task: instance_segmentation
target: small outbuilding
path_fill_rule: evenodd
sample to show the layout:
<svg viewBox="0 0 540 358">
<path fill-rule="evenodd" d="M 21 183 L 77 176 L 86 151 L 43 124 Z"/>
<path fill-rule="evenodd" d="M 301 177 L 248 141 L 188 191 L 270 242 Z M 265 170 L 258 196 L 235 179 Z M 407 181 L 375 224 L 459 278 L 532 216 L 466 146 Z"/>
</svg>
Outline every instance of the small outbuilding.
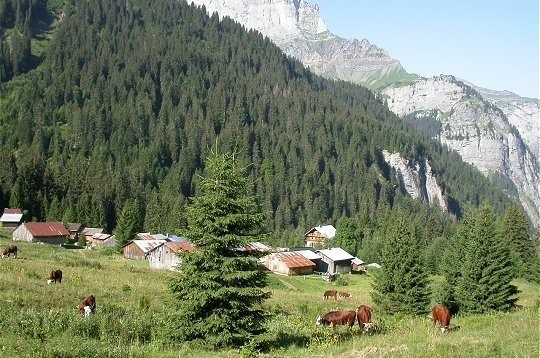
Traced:
<svg viewBox="0 0 540 358">
<path fill-rule="evenodd" d="M 123 254 L 126 259 L 144 260 L 148 258 L 148 254 L 157 247 L 168 241 L 165 240 L 134 240 L 123 246 Z"/>
<path fill-rule="evenodd" d="M 0 218 L 0 226 L 5 229 L 14 230 L 20 225 L 22 221 L 23 215 L 22 211 L 19 209 L 5 208 L 1 217 Z"/>
<path fill-rule="evenodd" d="M 326 243 L 334 238 L 336 234 L 336 229 L 331 225 L 320 226 L 314 227 L 304 234 L 305 246 L 308 247 L 320 247 Z"/>
<path fill-rule="evenodd" d="M 189 242 L 185 241 L 181 242 L 166 242 L 150 251 L 148 255 L 148 259 L 150 263 L 150 268 L 160 269 L 176 270 L 181 264 L 181 259 L 178 253 L 183 252 L 191 252 L 195 249 Z"/>
<path fill-rule="evenodd" d="M 87 244 L 90 244 L 91 246 L 108 247 L 114 246 L 116 245 L 116 241 L 115 236 L 111 234 L 101 233 L 97 233 L 93 235 L 92 235 L 91 239 L 87 240 Z"/>
<path fill-rule="evenodd" d="M 353 257 L 355 258 L 352 261 L 351 259 L 352 269 L 353 271 L 362 272 L 366 273 L 366 269 L 364 265 L 365 262 L 357 257 Z"/>
<path fill-rule="evenodd" d="M 69 231 L 65 228 L 61 222 L 28 222 L 22 224 L 16 229 L 13 232 L 13 240 L 16 241 L 39 242 L 49 244 L 60 245 L 66 242 L 69 237 Z"/>
<path fill-rule="evenodd" d="M 354 257 L 342 249 L 340 248 L 332 248 L 328 249 L 318 250 L 317 252 L 321 257 L 321 265 L 317 269 L 322 272 L 327 272 L 331 274 L 344 273 L 350 273 L 351 269 L 352 261 Z"/>
<path fill-rule="evenodd" d="M 268 255 L 261 259 L 263 263 L 270 271 L 290 276 L 295 275 L 302 275 L 311 274 L 316 266 L 313 262 L 297 252 L 279 252 Z"/>
</svg>

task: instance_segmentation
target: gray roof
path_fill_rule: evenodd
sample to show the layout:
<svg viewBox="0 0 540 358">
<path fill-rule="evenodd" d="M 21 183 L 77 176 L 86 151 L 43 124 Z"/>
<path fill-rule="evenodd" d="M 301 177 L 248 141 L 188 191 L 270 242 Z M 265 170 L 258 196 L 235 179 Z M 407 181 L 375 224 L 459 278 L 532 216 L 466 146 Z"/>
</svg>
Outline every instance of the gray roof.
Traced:
<svg viewBox="0 0 540 358">
<path fill-rule="evenodd" d="M 168 242 L 165 240 L 133 240 L 132 242 L 140 248 L 143 252 L 147 253 L 162 245 L 166 242 Z"/>
<path fill-rule="evenodd" d="M 321 259 L 321 256 L 314 252 L 310 250 L 299 250 L 297 251 L 293 251 L 300 254 L 310 260 L 314 260 Z"/>
<path fill-rule="evenodd" d="M 364 261 L 356 257 L 352 260 L 352 263 L 356 265 L 360 265 L 364 264 Z"/>
<path fill-rule="evenodd" d="M 317 251 L 319 253 L 326 256 L 327 257 L 334 261 L 335 261 L 351 260 L 355 258 L 342 249 L 340 248 L 331 248 L 329 249 L 325 249 Z"/>
</svg>

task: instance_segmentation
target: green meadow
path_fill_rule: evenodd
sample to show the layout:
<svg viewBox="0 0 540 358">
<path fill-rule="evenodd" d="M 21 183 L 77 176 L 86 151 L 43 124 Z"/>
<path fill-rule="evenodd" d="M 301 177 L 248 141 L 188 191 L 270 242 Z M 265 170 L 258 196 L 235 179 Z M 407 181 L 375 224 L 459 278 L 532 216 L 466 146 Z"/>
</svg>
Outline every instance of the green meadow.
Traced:
<svg viewBox="0 0 540 358">
<path fill-rule="evenodd" d="M 374 306 L 373 321 L 377 329 L 371 334 L 360 333 L 357 324 L 352 331 L 340 326 L 335 333 L 328 327 L 315 327 L 316 316 L 337 309 L 354 309 L 361 304 L 372 305 L 370 295 L 372 278 L 368 275 L 343 275 L 337 283 L 325 283 L 319 276 L 291 277 L 269 274 L 267 288 L 272 297 L 265 303 L 269 316 L 266 333 L 258 339 L 259 352 L 253 345 L 234 350 L 206 351 L 194 344 L 174 342 L 168 324 L 175 319 L 175 305 L 167 287 L 167 280 L 175 273 L 150 269 L 147 262 L 126 260 L 110 249 L 86 250 L 69 250 L 57 247 L 19 242 L 19 258 L 0 259 L 0 357 L 183 357 L 187 355 L 195 357 L 245 357 L 257 355 L 271 357 L 539 357 L 539 285 L 520 280 L 515 282 L 521 291 L 519 301 L 520 308 L 512 312 L 500 312 L 483 315 L 456 315 L 452 320 L 452 329 L 444 335 L 426 317 L 384 316 Z M 96 315 L 84 319 L 75 308 L 81 299 L 90 294 L 96 295 L 97 308 Z M 322 294 L 327 288 L 350 292 L 353 297 L 348 299 L 322 301 Z M 47 285 L 46 281 L 51 269 L 62 268 L 64 278 L 61 284 Z M 4 232 L 0 237 L 0 247 L 12 243 L 8 235 Z"/>
</svg>

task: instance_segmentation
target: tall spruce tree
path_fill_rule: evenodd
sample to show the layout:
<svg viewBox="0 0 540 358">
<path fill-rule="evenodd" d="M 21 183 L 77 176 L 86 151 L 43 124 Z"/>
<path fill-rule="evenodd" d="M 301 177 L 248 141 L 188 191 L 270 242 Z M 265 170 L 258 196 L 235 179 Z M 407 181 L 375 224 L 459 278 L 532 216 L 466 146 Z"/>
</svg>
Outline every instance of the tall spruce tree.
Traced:
<svg viewBox="0 0 540 358">
<path fill-rule="evenodd" d="M 471 220 L 468 224 L 469 237 L 465 247 L 465 255 L 461 278 L 457 281 L 456 294 L 460 310 L 473 313 L 482 313 L 493 310 L 504 310 L 512 308 L 517 300 L 515 296 L 518 292 L 516 287 L 511 284 L 514 274 L 508 244 L 502 238 L 496 226 L 496 221 L 490 204 L 484 204 L 476 216 L 476 220 Z"/>
<path fill-rule="evenodd" d="M 120 252 L 124 245 L 135 238 L 135 234 L 142 229 L 141 221 L 141 217 L 140 206 L 138 200 L 132 200 L 125 203 L 119 217 L 117 225 L 114 231 L 116 239 L 117 244 L 117 248 Z"/>
<path fill-rule="evenodd" d="M 402 213 L 398 212 L 394 220 L 394 225 L 388 229 L 381 262 L 382 267 L 375 276 L 372 295 L 374 303 L 382 310 L 389 313 L 421 314 L 426 312 L 430 299 L 430 294 L 427 270 L 426 270 L 423 256 L 413 230 L 407 225 Z"/>
<path fill-rule="evenodd" d="M 245 169 L 239 166 L 235 153 L 219 153 L 216 147 L 212 152 L 206 163 L 206 176 L 201 177 L 198 184 L 200 195 L 193 198 L 186 211 L 188 226 L 183 233 L 196 247 L 194 252 L 183 254 L 180 272 L 172 279 L 170 288 L 178 304 L 178 317 L 174 324 L 179 338 L 199 341 L 205 345 L 214 348 L 233 346 L 240 346 L 250 341 L 258 334 L 262 333 L 265 315 L 260 305 L 268 295 L 260 289 L 266 285 L 266 274 L 258 269 L 258 264 L 255 257 L 235 249 L 260 238 L 264 216 L 258 209 L 255 199 L 252 195 L 252 183 L 248 181 L 245 175 Z"/>
</svg>

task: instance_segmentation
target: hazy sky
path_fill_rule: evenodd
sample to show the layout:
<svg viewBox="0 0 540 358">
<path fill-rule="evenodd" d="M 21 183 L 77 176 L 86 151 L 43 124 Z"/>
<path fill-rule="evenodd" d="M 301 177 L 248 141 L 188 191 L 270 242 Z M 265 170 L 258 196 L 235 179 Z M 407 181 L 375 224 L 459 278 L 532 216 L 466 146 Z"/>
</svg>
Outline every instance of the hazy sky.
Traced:
<svg viewBox="0 0 540 358">
<path fill-rule="evenodd" d="M 522 96 L 539 98 L 539 0 L 344 0 L 306 0 L 312 4 L 319 4 L 320 13 L 332 33 L 343 38 L 367 39 L 373 44 L 386 50 L 390 56 L 400 61 L 405 70 L 427 77 L 442 74 L 450 74 L 479 86 L 496 90 L 509 90 Z"/>
</svg>

